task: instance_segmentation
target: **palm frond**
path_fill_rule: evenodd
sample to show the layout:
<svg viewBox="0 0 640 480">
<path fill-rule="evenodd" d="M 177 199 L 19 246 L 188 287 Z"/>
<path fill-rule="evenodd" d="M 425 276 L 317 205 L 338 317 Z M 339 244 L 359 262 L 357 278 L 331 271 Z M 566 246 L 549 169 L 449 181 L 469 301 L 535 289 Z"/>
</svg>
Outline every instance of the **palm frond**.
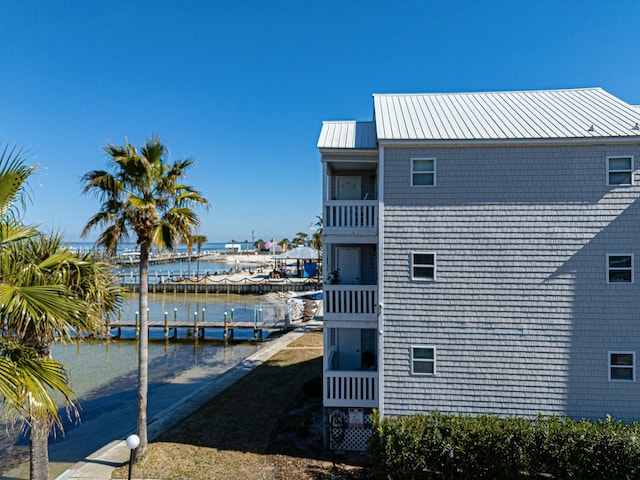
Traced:
<svg viewBox="0 0 640 480">
<path fill-rule="evenodd" d="M 88 174 L 83 178 L 85 182 L 84 192 L 94 191 L 101 196 L 103 202 L 99 213 L 93 216 L 83 231 L 83 236 L 91 229 L 99 227 L 106 228 L 99 240 L 101 245 L 110 245 L 109 249 L 115 248 L 115 242 L 128 230 L 137 233 L 137 244 L 155 245 L 160 248 L 171 248 L 185 235 L 191 234 L 200 224 L 198 217 L 190 208 L 196 206 L 207 208 L 209 204 L 200 192 L 182 183 L 180 179 L 185 178 L 187 169 L 196 162 L 190 158 L 168 164 L 166 160 L 168 149 L 161 141 L 159 136 L 155 135 L 148 138 L 138 152 L 129 142 L 121 146 L 107 144 L 104 148 L 111 160 L 110 164 L 112 168 L 110 176 L 118 179 L 117 191 L 122 193 L 118 198 L 115 194 L 116 186 L 105 182 L 100 184 L 94 180 L 97 175 Z M 112 190 L 112 195 L 104 195 L 104 190 Z"/>
<path fill-rule="evenodd" d="M 147 159 L 150 164 L 158 167 L 162 167 L 164 163 L 163 160 L 167 152 L 167 147 L 162 143 L 160 138 L 157 134 L 148 138 L 144 146 L 141 147 L 140 151 L 142 156 Z"/>
<path fill-rule="evenodd" d="M 18 222 L 11 218 L 8 218 L 4 221 L 0 222 L 0 246 L 35 236 L 37 232 L 34 226 L 27 226 Z"/>
<path fill-rule="evenodd" d="M 5 421 L 11 421 L 17 419 L 24 419 L 28 421 L 32 418 L 48 420 L 53 424 L 61 425 L 59 421 L 57 395 L 59 395 L 66 405 L 76 412 L 75 406 L 76 398 L 70 386 L 68 373 L 64 366 L 55 360 L 48 358 L 38 358 L 37 354 L 34 349 L 19 345 L 0 337 L 0 403 L 4 404 Z"/>
<path fill-rule="evenodd" d="M 18 201 L 24 203 L 26 192 L 24 188 L 26 180 L 31 174 L 36 166 L 26 166 L 23 152 L 15 147 L 9 148 L 7 144 L 0 155 L 0 218 L 6 218 L 11 215 L 12 209 Z"/>
<path fill-rule="evenodd" d="M 82 178 L 84 185 L 82 192 L 84 194 L 91 192 L 95 193 L 103 201 L 110 199 L 117 199 L 121 197 L 124 191 L 124 187 L 117 177 L 104 170 L 95 170 L 85 174 Z"/>
</svg>

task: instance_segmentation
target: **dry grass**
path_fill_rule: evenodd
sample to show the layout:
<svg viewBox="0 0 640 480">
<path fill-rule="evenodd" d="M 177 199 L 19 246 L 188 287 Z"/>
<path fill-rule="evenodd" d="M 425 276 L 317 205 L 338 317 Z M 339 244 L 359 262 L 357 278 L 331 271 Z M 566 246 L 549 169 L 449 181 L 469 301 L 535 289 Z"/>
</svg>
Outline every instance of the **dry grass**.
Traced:
<svg viewBox="0 0 640 480">
<path fill-rule="evenodd" d="M 297 479 L 348 479 L 365 478 L 366 471 L 360 467 L 346 464 L 334 465 L 330 454 L 322 449 L 321 439 L 312 433 L 306 424 L 312 418 L 318 423 L 320 400 L 308 398 L 309 385 L 317 385 L 322 376 L 322 331 L 318 329 L 307 333 L 223 392 L 189 417 L 150 444 L 147 457 L 133 468 L 134 478 L 157 479 L 185 479 L 194 480 L 207 479 L 252 480 Z M 115 470 L 111 478 L 127 478 L 128 469 L 124 466 Z M 290 415 L 294 409 L 298 414 Z"/>
</svg>

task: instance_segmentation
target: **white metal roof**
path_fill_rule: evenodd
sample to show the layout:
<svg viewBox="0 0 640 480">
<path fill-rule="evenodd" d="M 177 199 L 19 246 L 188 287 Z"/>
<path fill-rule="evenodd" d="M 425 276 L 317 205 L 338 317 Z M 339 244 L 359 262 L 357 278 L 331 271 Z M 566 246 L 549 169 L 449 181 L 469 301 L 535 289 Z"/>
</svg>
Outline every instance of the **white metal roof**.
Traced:
<svg viewBox="0 0 640 480">
<path fill-rule="evenodd" d="M 340 122 L 323 122 L 323 124 L 317 146 L 322 149 L 323 148 L 330 149 L 334 148 L 341 149 L 373 149 L 377 147 L 376 130 L 374 122 L 339 121 Z"/>
<path fill-rule="evenodd" d="M 377 137 L 379 141 L 408 140 L 488 140 L 590 138 L 615 137 L 640 137 L 640 111 L 600 88 L 586 89 L 440 94 L 374 94 L 374 103 Z"/>
</svg>

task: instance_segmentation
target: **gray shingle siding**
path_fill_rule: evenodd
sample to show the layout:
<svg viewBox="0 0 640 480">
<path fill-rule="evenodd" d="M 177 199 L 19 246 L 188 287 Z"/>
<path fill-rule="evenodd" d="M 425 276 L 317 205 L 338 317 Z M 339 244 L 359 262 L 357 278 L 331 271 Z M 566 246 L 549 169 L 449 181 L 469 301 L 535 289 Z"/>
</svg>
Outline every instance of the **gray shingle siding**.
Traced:
<svg viewBox="0 0 640 480">
<path fill-rule="evenodd" d="M 635 155 L 635 180 L 639 183 L 640 145 L 559 146 L 528 147 L 384 148 L 384 270 L 382 279 L 384 292 L 384 411 L 386 416 L 438 409 L 449 412 L 535 415 L 539 413 L 595 418 L 610 414 L 626 420 L 640 418 L 637 407 L 640 403 L 639 382 L 608 382 L 608 351 L 640 351 L 640 278 L 633 284 L 607 284 L 607 253 L 634 253 L 636 278 L 639 271 L 640 212 L 637 204 L 640 188 L 607 186 L 607 155 Z M 412 345 L 436 346 L 437 374 L 432 377 L 410 375 L 410 351 Z M 437 163 L 436 187 L 410 187 L 410 158 L 434 157 Z M 411 252 L 436 252 L 436 281 L 411 281 Z"/>
</svg>

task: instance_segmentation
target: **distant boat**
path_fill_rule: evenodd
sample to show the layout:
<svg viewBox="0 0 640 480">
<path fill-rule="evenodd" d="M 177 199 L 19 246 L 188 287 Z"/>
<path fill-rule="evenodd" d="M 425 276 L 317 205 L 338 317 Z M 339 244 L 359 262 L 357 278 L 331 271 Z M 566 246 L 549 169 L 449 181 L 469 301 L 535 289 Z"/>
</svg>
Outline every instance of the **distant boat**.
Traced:
<svg viewBox="0 0 640 480">
<path fill-rule="evenodd" d="M 239 244 L 225 244 L 225 249 L 232 250 L 239 252 L 241 251 L 241 244 L 237 243 Z"/>
</svg>

